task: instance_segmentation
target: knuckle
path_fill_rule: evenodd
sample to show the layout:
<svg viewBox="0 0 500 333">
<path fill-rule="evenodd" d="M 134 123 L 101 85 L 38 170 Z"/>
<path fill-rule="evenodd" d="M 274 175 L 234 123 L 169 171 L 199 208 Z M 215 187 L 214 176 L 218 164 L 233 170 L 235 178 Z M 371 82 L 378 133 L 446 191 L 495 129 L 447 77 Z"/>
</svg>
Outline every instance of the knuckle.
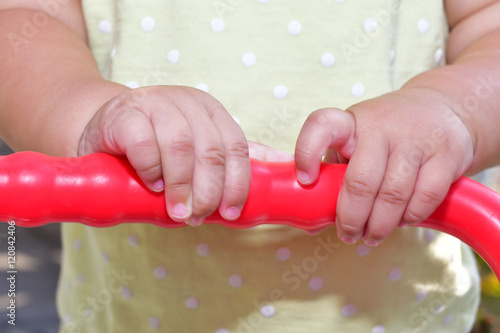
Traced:
<svg viewBox="0 0 500 333">
<path fill-rule="evenodd" d="M 418 223 L 426 219 L 432 212 L 441 202 L 443 198 L 439 193 L 431 189 L 429 189 L 416 193 L 416 204 L 409 206 L 406 211 L 404 218 L 405 222 L 413 224 Z M 429 207 L 433 208 L 429 211 Z"/>
<path fill-rule="evenodd" d="M 197 154 L 197 161 L 202 164 L 210 166 L 217 166 L 217 167 L 226 165 L 225 164 L 225 155 L 222 149 L 218 147 L 212 147 L 203 151 L 199 154 Z"/>
<path fill-rule="evenodd" d="M 381 190 L 377 195 L 378 199 L 382 200 L 382 201 L 391 205 L 405 205 L 408 203 L 409 199 L 409 195 L 406 194 L 393 187 L 390 188 L 385 190 Z"/>
<path fill-rule="evenodd" d="M 295 153 L 296 155 L 300 155 L 306 158 L 306 159 L 313 158 L 315 155 L 314 150 L 312 150 L 310 145 L 306 144 L 307 143 L 298 142 L 296 146 Z"/>
<path fill-rule="evenodd" d="M 244 141 L 238 141 L 228 146 L 228 147 L 225 154 L 227 157 L 248 158 L 249 156 L 249 149 L 248 144 Z"/>
<path fill-rule="evenodd" d="M 329 117 L 326 109 L 321 109 L 323 110 L 317 110 L 313 112 L 308 116 L 307 121 L 307 122 L 321 126 L 325 126 L 331 123 L 331 118 Z"/>
<path fill-rule="evenodd" d="M 167 145 L 168 153 L 176 156 L 180 156 L 193 155 L 195 150 L 193 138 L 189 135 L 184 134 L 180 134 L 172 137 L 171 142 Z"/>
<path fill-rule="evenodd" d="M 155 178 L 159 175 L 161 174 L 161 165 L 157 164 L 152 165 L 148 165 L 144 164 L 146 165 L 139 165 L 136 167 L 136 171 L 143 176 L 147 178 Z"/>
<path fill-rule="evenodd" d="M 165 181 L 165 190 L 168 192 L 181 192 L 188 191 L 191 185 L 190 181 L 186 180 L 182 180 L 170 179 L 167 178 Z"/>
<path fill-rule="evenodd" d="M 441 194 L 435 191 L 431 188 L 419 192 L 418 197 L 419 201 L 427 205 L 438 205 L 442 200 L 443 199 Z"/>
<path fill-rule="evenodd" d="M 250 185 L 250 182 L 246 182 L 236 181 L 227 188 L 225 190 L 225 195 L 227 195 L 230 197 L 235 198 L 233 197 L 240 198 L 248 194 Z"/>
<path fill-rule="evenodd" d="M 374 189 L 367 184 L 364 180 L 360 179 L 348 179 L 344 181 L 344 185 L 347 192 L 357 197 L 362 198 L 368 198 L 372 197 L 376 194 Z"/>
<path fill-rule="evenodd" d="M 132 143 L 135 150 L 140 151 L 146 151 L 151 149 L 152 147 L 156 152 L 157 143 L 154 137 L 142 136 L 139 136 L 135 137 Z"/>
</svg>

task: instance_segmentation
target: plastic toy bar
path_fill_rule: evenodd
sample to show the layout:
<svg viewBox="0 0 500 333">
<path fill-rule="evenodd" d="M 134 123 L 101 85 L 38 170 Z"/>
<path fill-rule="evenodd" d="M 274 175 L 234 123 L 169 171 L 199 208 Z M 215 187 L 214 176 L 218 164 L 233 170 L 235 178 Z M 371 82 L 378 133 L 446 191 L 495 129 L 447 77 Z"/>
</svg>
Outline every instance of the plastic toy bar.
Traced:
<svg viewBox="0 0 500 333">
<path fill-rule="evenodd" d="M 105 154 L 94 154 L 77 158 L 56 158 L 32 152 L 22 152 L 0 157 L 0 221 L 16 221 L 16 225 L 30 227 L 55 222 L 77 222 L 96 227 L 106 227 L 122 223 L 151 223 L 164 227 L 181 227 L 186 225 L 172 221 L 167 215 L 163 193 L 152 193 L 142 184 L 135 171 L 126 160 Z M 316 229 L 334 223 L 337 198 L 346 167 L 342 165 L 322 164 L 318 181 L 308 187 L 301 186 L 296 180 L 294 163 L 266 163 L 253 160 L 252 165 L 252 180 L 249 196 L 240 218 L 235 221 L 224 221 L 217 212 L 206 218 L 205 223 L 218 223 L 234 228 L 246 228 L 265 223 L 278 223 L 304 229 Z M 500 195 L 475 181 L 463 177 L 453 184 L 446 198 L 430 218 L 418 225 L 446 232 L 460 239 L 471 247 L 487 262 L 498 277 L 500 276 Z"/>
</svg>

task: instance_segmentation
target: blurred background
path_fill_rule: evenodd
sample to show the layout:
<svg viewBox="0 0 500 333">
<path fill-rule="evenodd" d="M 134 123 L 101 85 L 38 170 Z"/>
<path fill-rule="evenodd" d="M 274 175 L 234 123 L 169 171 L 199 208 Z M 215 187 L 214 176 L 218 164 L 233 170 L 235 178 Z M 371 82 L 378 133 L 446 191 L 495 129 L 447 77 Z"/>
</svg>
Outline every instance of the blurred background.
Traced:
<svg viewBox="0 0 500 333">
<path fill-rule="evenodd" d="M 0 223 L 0 319 L 0 332 L 9 333 L 57 333 L 59 324 L 55 304 L 55 296 L 59 272 L 61 248 L 59 224 L 55 224 L 34 228 L 16 228 L 16 267 L 18 271 L 16 283 L 16 326 L 9 325 L 5 319 L 7 314 L 6 308 L 9 301 L 7 294 L 9 287 L 7 279 L 7 223 Z M 495 276 L 486 264 L 478 256 L 478 263 L 482 278 L 482 301 L 473 333 L 500 333 L 500 284 Z M 494 168 L 480 174 L 475 178 L 500 194 L 500 168 Z M 13 152 L 0 139 L 0 155 L 6 155 Z"/>
<path fill-rule="evenodd" d="M 7 239 L 8 224 L 0 222 L 0 332 L 5 333 L 57 333 L 59 324 L 55 303 L 55 296 L 59 272 L 61 246 L 59 225 L 55 224 L 34 228 L 26 228 L 16 227 L 15 231 L 16 261 L 16 268 L 18 272 L 16 279 L 16 326 L 8 325 L 7 308 L 9 301 L 7 293 L 9 286 L 7 278 L 7 252 L 8 248 Z M 6 155 L 13 152 L 0 139 L 0 155 Z"/>
</svg>

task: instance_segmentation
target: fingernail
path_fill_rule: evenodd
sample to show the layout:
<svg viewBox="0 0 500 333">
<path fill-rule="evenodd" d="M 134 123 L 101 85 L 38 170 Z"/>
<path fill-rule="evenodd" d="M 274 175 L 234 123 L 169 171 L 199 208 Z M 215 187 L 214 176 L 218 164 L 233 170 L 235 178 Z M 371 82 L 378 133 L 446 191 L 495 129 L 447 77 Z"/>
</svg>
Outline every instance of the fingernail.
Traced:
<svg viewBox="0 0 500 333">
<path fill-rule="evenodd" d="M 364 238 L 363 240 L 365 244 L 371 247 L 375 247 L 379 245 L 382 241 L 376 241 L 368 238 Z"/>
<path fill-rule="evenodd" d="M 339 233 L 338 236 L 341 240 L 342 241 L 345 243 L 349 244 L 353 244 L 357 242 L 357 240 L 353 238 L 345 236 Z"/>
<path fill-rule="evenodd" d="M 308 174 L 302 171 L 298 170 L 297 173 L 297 178 L 299 182 L 300 183 L 304 185 L 309 185 L 311 182 L 311 180 Z"/>
<path fill-rule="evenodd" d="M 164 189 L 164 183 L 163 179 L 158 179 L 153 185 L 153 191 L 158 192 L 162 192 Z"/>
<path fill-rule="evenodd" d="M 190 225 L 191 226 L 196 227 L 202 225 L 204 219 L 200 217 L 191 217 L 190 219 L 186 220 L 186 224 Z"/>
<path fill-rule="evenodd" d="M 234 220 L 238 218 L 240 216 L 241 212 L 241 208 L 234 206 L 226 210 L 225 214 L 228 219 L 230 220 Z"/>
<path fill-rule="evenodd" d="M 186 205 L 182 203 L 179 203 L 175 205 L 172 210 L 172 217 L 177 219 L 182 220 L 186 219 L 188 217 L 188 213 Z"/>
</svg>

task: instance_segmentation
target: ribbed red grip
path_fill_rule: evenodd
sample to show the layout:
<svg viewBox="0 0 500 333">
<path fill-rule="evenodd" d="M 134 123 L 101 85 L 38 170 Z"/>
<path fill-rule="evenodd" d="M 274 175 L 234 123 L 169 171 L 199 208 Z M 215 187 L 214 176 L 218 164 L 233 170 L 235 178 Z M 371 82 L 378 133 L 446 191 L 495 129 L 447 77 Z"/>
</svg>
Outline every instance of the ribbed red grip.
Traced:
<svg viewBox="0 0 500 333">
<path fill-rule="evenodd" d="M 13 220 L 20 226 L 35 226 L 55 222 L 77 222 L 96 227 L 104 227 L 122 223 L 152 223 L 165 227 L 182 227 L 186 224 L 173 222 L 166 213 L 164 195 L 149 191 L 139 179 L 135 171 L 126 160 L 105 154 L 94 154 L 78 158 L 56 158 L 32 152 L 20 152 L 0 158 L 0 220 L 8 221 Z M 263 223 L 279 223 L 305 229 L 319 228 L 334 223 L 337 198 L 345 171 L 346 165 L 322 164 L 319 179 L 314 185 L 303 187 L 297 183 L 294 163 L 266 163 L 252 160 L 252 180 L 249 197 L 238 221 L 224 221 L 217 212 L 206 219 L 206 223 L 217 223 L 236 228 L 247 228 Z M 500 275 L 500 195 L 473 180 L 463 177 L 453 184 L 445 200 L 429 219 L 418 225 L 448 233 L 460 239 L 469 245 L 484 258 L 498 276 Z"/>
</svg>

